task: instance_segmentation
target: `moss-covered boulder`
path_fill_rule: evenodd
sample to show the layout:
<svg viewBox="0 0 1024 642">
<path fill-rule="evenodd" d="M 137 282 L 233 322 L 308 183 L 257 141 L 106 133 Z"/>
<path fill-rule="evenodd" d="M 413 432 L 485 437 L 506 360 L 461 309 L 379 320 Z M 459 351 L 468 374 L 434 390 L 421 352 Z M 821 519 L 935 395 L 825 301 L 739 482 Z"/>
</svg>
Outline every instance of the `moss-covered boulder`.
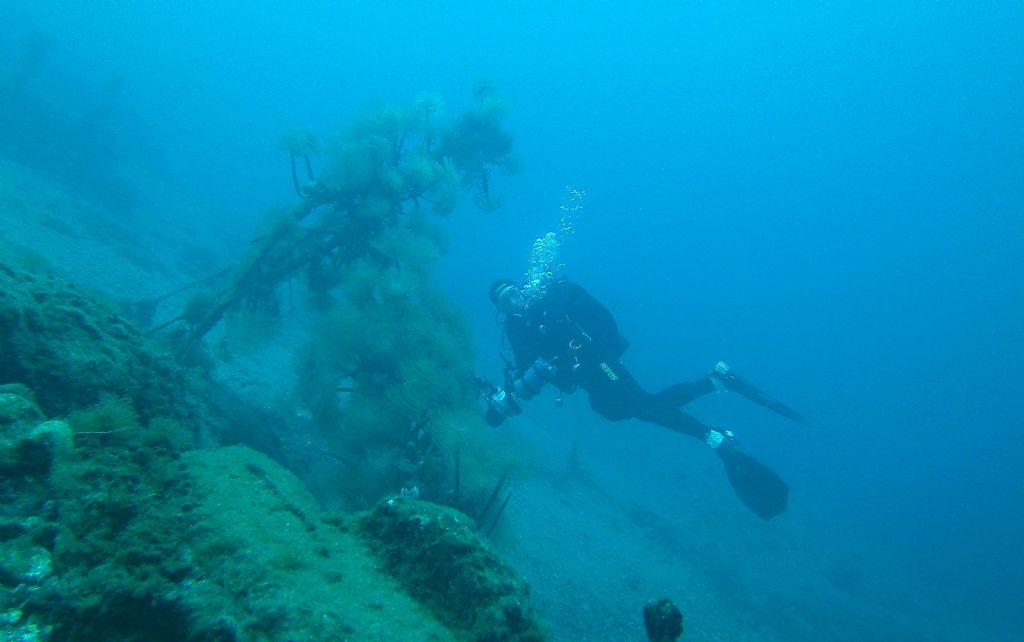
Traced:
<svg viewBox="0 0 1024 642">
<path fill-rule="evenodd" d="M 0 443 L 0 633 L 7 639 L 72 642 L 100 640 L 123 642 L 273 642 L 403 640 L 461 641 L 538 640 L 541 636 L 528 608 L 528 589 L 487 548 L 466 516 L 419 501 L 393 502 L 359 518 L 324 513 L 292 473 L 247 447 L 196 449 L 197 417 L 228 416 L 249 433 L 257 431 L 222 402 L 185 404 L 191 386 L 174 363 L 151 352 L 135 329 L 102 304 L 64 281 L 22 273 L 0 263 L 0 385 Z"/>
<path fill-rule="evenodd" d="M 19 384 L 2 384 L 0 388 L 0 426 L 7 426 L 14 423 L 22 423 L 42 419 L 42 414 L 34 400 L 32 393 L 26 386 Z"/>
<path fill-rule="evenodd" d="M 474 522 L 464 514 L 450 508 L 417 500 L 396 498 L 383 501 L 359 520 L 360 530 L 375 543 L 374 549 L 392 575 L 399 579 L 412 595 L 430 606 L 446 624 L 469 633 L 471 639 L 477 642 L 539 641 L 545 639 L 530 609 L 528 585 L 497 557 L 478 533 Z"/>
<path fill-rule="evenodd" d="M 19 384 L 0 386 L 0 481 L 0 506 L 4 507 L 2 515 L 20 517 L 38 514 L 49 497 L 40 496 L 39 492 L 57 460 L 72 448 L 71 428 L 63 421 L 43 421 L 42 414 L 28 388 Z M 0 541 L 5 541 L 1 535 Z"/>
<path fill-rule="evenodd" d="M 44 420 L 24 385 L 0 389 L 20 399 L 7 399 L 8 419 L 0 423 L 0 461 L 5 466 L 0 527 L 0 628 L 21 640 L 80 642 L 99 640 L 162 642 L 456 640 L 539 640 L 526 603 L 527 590 L 486 548 L 463 515 L 422 502 L 401 502 L 399 511 L 355 517 L 323 512 L 296 477 L 270 459 L 244 446 L 193 450 L 189 431 L 175 420 L 158 418 L 143 423 L 119 399 L 73 414 L 68 422 Z M 424 523 L 470 526 L 456 538 L 431 530 L 440 540 L 426 557 L 430 565 L 411 572 L 411 564 L 381 564 L 374 551 L 391 551 L 402 528 L 390 520 L 398 512 Z M 458 588 L 469 599 L 455 616 L 455 603 L 438 596 L 444 582 Z M 108 423 L 116 429 L 93 430 Z"/>
<path fill-rule="evenodd" d="M 143 417 L 180 415 L 183 409 L 184 386 L 182 374 L 171 359 L 154 354 L 146 348 L 138 331 L 111 309 L 68 282 L 55 278 L 30 274 L 0 262 L 0 383 L 21 382 L 33 390 L 40 407 L 50 416 L 62 415 L 74 408 L 86 407 L 99 402 L 104 394 L 128 397 Z"/>
</svg>

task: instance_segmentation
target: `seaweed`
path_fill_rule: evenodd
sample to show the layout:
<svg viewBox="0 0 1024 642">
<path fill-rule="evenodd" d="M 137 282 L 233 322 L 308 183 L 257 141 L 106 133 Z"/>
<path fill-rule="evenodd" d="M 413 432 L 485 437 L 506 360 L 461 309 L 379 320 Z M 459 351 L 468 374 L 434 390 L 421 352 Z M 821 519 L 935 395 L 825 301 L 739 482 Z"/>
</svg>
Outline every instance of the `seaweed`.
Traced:
<svg viewBox="0 0 1024 642">
<path fill-rule="evenodd" d="M 474 91 L 475 105 L 454 119 L 447 118 L 441 98 L 423 93 L 407 107 L 380 106 L 359 116 L 339 137 L 322 146 L 312 133 L 289 134 L 280 143 L 289 156 L 290 177 L 300 201 L 291 208 L 271 210 L 256 231 L 246 256 L 222 287 L 199 290 L 164 331 L 177 337 L 177 355 L 182 364 L 213 364 L 203 357 L 205 336 L 224 323 L 223 357 L 273 336 L 283 315 L 297 312 L 309 319 L 309 342 L 295 354 L 296 396 L 316 424 L 318 451 L 336 454 L 330 494 L 347 497 L 354 507 L 366 507 L 383 495 L 407 486 L 435 501 L 453 502 L 450 470 L 455 450 L 463 447 L 463 495 L 477 501 L 490 490 L 494 475 L 482 473 L 501 458 L 479 443 L 488 430 L 474 413 L 464 412 L 477 398 L 471 377 L 473 354 L 471 333 L 460 311 L 431 282 L 432 271 L 447 247 L 446 234 L 438 220 L 457 210 L 459 193 L 469 193 L 479 209 L 492 210 L 499 203 L 491 170 L 514 171 L 513 138 L 504 129 L 505 104 L 491 83 L 481 83 Z"/>
<path fill-rule="evenodd" d="M 490 85 L 476 90 L 477 105 L 450 123 L 443 122 L 439 99 L 421 96 L 407 108 L 378 107 L 361 117 L 327 149 L 329 160 L 317 179 L 310 157 L 320 149 L 312 134 L 290 135 L 282 143 L 291 161 L 293 185 L 301 198 L 278 228 L 254 237 L 250 254 L 216 296 L 216 301 L 198 322 L 190 318 L 187 333 L 179 349 L 179 356 L 188 354 L 233 309 L 267 299 L 267 294 L 305 272 L 313 282 L 324 282 L 328 267 L 340 273 L 361 259 L 368 259 L 384 267 L 419 269 L 434 253 L 422 223 L 409 223 L 425 210 L 444 217 L 456 210 L 459 187 L 469 191 L 479 209 L 492 210 L 501 202 L 494 192 L 491 169 L 517 170 L 512 138 L 503 128 L 504 103 Z M 310 181 L 304 185 L 299 181 L 295 163 L 301 155 Z M 402 230 L 414 235 L 396 246 Z"/>
</svg>

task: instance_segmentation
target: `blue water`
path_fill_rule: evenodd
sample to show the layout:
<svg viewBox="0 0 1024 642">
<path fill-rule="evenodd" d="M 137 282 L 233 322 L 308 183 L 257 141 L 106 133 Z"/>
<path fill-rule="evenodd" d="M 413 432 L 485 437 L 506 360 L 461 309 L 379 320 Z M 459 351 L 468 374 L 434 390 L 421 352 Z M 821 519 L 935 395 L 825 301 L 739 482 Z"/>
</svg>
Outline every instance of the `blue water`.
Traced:
<svg viewBox="0 0 1024 642">
<path fill-rule="evenodd" d="M 30 34 L 43 34 L 56 69 L 40 76 L 37 89 L 71 112 L 88 112 L 115 80 L 119 108 L 133 115 L 110 125 L 122 150 L 150 149 L 152 162 L 244 238 L 267 206 L 295 201 L 277 142 L 281 132 L 308 128 L 327 137 L 370 104 L 407 101 L 423 90 L 440 92 L 454 114 L 470 103 L 472 82 L 489 77 L 506 93 L 523 172 L 500 182 L 506 205 L 493 215 L 465 212 L 451 219 L 452 250 L 438 278 L 471 315 L 482 369 L 497 373 L 497 339 L 485 291 L 496 275 L 523 277 L 534 238 L 557 227 L 565 186 L 586 189 L 585 208 L 561 251 L 567 273 L 609 305 L 632 344 L 625 363 L 650 388 L 698 375 L 723 358 L 811 418 L 812 428 L 790 425 L 737 400 L 700 402 L 693 413 L 735 429 L 749 449 L 777 469 L 792 486 L 789 523 L 876 569 L 891 568 L 908 595 L 925 604 L 954 604 L 982 639 L 1012 639 L 1024 624 L 1019 598 L 1024 592 L 1024 436 L 1024 6 L 1016 2 L 788 3 L 578 2 L 310 2 L 293 9 L 271 2 L 170 3 L 149 1 L 89 3 L 6 0 L 0 51 L 10 61 Z M 779 526 L 749 522 L 772 538 Z M 945 639 L 937 629 L 921 639 Z"/>
</svg>

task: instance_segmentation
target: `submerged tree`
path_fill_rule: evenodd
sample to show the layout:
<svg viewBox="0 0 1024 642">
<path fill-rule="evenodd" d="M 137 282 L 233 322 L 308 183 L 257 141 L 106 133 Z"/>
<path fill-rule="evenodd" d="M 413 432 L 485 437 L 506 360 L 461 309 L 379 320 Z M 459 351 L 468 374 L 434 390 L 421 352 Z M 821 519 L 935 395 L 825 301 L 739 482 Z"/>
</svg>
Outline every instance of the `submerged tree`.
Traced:
<svg viewBox="0 0 1024 642">
<path fill-rule="evenodd" d="M 423 94 L 411 106 L 399 109 L 379 107 L 360 118 L 326 150 L 328 161 L 319 177 L 315 176 L 311 159 L 321 149 L 310 133 L 284 138 L 282 146 L 291 157 L 292 181 L 301 200 L 291 210 L 270 215 L 253 241 L 250 253 L 220 291 L 196 297 L 177 321 L 182 339 L 178 353 L 183 360 L 202 352 L 203 338 L 226 318 L 279 314 L 283 297 L 299 282 L 308 296 L 302 300 L 320 315 L 307 346 L 296 359 L 300 400 L 307 406 L 350 472 L 349 496 L 370 498 L 416 481 L 435 499 L 441 499 L 455 461 L 461 461 L 466 495 L 471 494 L 473 462 L 490 455 L 467 424 L 474 420 L 464 411 L 476 392 L 471 382 L 472 354 L 470 334 L 459 314 L 429 282 L 433 267 L 444 251 L 445 232 L 434 218 L 448 216 L 457 208 L 459 193 L 468 192 L 477 208 L 488 210 L 498 206 L 491 179 L 493 170 L 515 171 L 512 138 L 503 128 L 501 100 L 489 85 L 480 85 L 474 107 L 452 121 L 446 119 L 440 99 Z"/>
<path fill-rule="evenodd" d="M 446 217 L 456 209 L 460 189 L 471 192 L 475 204 L 486 210 L 498 205 L 491 186 L 491 172 L 496 169 L 512 172 L 517 168 L 511 136 L 503 129 L 501 102 L 491 89 L 477 89 L 478 104 L 453 122 L 446 121 L 439 99 L 425 94 L 405 109 L 381 107 L 358 119 L 329 150 L 329 166 L 318 179 L 314 177 L 308 157 L 319 148 L 309 133 L 286 138 L 282 145 L 292 156 L 293 180 L 301 199 L 288 216 L 275 215 L 266 229 L 254 239 L 250 255 L 235 271 L 227 287 L 217 294 L 204 317 L 189 326 L 179 357 L 197 348 L 203 337 L 219 323 L 227 312 L 242 305 L 254 309 L 266 304 L 280 285 L 304 274 L 314 288 L 328 288 L 340 281 L 340 275 L 359 259 L 367 259 L 383 267 L 407 267 L 414 272 L 427 266 L 416 266 L 416 256 L 395 253 L 396 247 L 386 247 L 403 234 L 422 237 L 407 240 L 405 250 L 430 255 L 436 234 L 424 220 L 426 212 Z M 302 187 L 295 168 L 299 155 L 304 161 L 311 181 Z"/>
</svg>

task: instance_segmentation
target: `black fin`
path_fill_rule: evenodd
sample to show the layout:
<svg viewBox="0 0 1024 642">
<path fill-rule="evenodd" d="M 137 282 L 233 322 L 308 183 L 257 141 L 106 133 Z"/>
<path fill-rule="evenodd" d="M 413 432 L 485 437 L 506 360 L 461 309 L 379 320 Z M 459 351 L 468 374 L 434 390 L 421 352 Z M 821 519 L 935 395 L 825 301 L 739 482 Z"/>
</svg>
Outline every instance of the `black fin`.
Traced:
<svg viewBox="0 0 1024 642">
<path fill-rule="evenodd" d="M 716 451 L 723 462 L 727 476 L 736 494 L 753 512 L 766 521 L 771 519 L 785 511 L 788 501 L 789 487 L 779 476 L 762 463 L 731 445 L 725 445 Z"/>
<path fill-rule="evenodd" d="M 793 421 L 807 425 L 811 425 L 809 421 L 793 409 L 770 396 L 753 384 L 736 374 L 734 370 L 729 370 L 730 377 L 726 385 L 728 389 L 749 399 L 754 402 L 775 412 Z"/>
</svg>

